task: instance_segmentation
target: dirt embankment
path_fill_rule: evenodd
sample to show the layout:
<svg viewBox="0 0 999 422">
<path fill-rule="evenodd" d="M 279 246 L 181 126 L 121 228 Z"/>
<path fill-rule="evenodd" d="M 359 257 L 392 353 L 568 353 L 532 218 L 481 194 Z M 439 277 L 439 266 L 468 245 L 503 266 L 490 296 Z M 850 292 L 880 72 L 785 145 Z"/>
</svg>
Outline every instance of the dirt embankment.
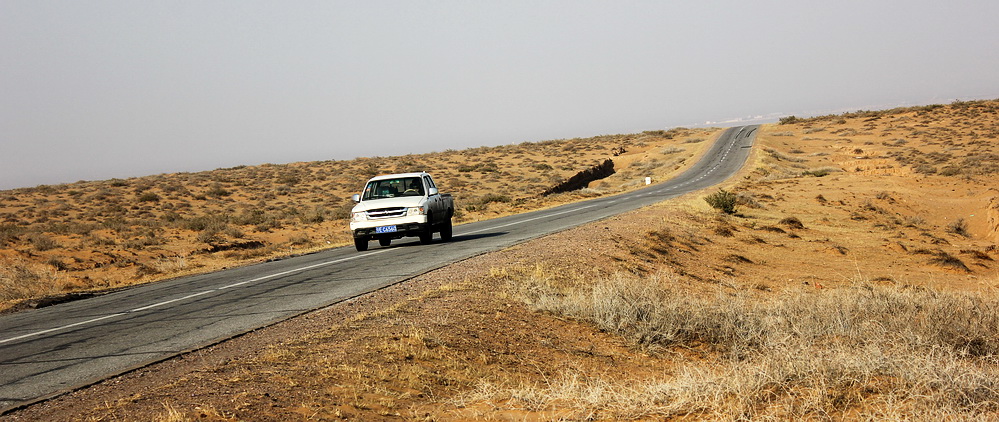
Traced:
<svg viewBox="0 0 999 422">
<path fill-rule="evenodd" d="M 989 236 L 996 242 L 999 243 L 999 196 L 995 197 L 992 197 L 989 202 L 989 206 L 987 211 Z"/>
</svg>

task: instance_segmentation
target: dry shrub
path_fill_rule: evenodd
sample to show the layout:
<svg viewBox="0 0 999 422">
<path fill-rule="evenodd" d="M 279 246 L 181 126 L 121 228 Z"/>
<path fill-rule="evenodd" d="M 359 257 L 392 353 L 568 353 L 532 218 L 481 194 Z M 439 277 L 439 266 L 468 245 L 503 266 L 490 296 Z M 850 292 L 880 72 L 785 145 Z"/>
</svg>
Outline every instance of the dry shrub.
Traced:
<svg viewBox="0 0 999 422">
<path fill-rule="evenodd" d="M 23 231 L 23 229 L 15 224 L 7 223 L 0 223 L 0 247 L 5 247 L 9 243 L 14 242 Z"/>
<path fill-rule="evenodd" d="M 968 225 L 964 218 L 959 218 L 949 224 L 948 224 L 946 228 L 947 232 L 959 235 L 965 237 L 970 237 L 968 230 Z"/>
<path fill-rule="evenodd" d="M 726 191 L 723 189 L 719 189 L 718 191 L 703 198 L 710 206 L 727 214 L 732 214 L 736 212 L 737 195 L 733 193 Z"/>
<path fill-rule="evenodd" d="M 53 249 L 59 247 L 59 244 L 52 238 L 42 233 L 33 233 L 28 237 L 33 247 L 38 251 L 45 251 Z"/>
<path fill-rule="evenodd" d="M 43 264 L 28 261 L 18 258 L 0 260 L 0 300 L 7 301 L 47 295 L 57 293 L 59 289 L 57 273 L 54 268 Z"/>
<path fill-rule="evenodd" d="M 966 264 L 958 258 L 943 251 L 937 251 L 930 260 L 930 263 L 943 267 L 963 272 L 971 272 L 970 268 L 968 268 Z"/>
<path fill-rule="evenodd" d="M 768 148 L 763 150 L 772 157 L 779 161 L 794 162 L 798 163 L 807 161 L 808 160 L 798 157 L 794 157 L 773 149 Z"/>
<path fill-rule="evenodd" d="M 792 216 L 786 217 L 779 221 L 779 223 L 788 227 L 792 229 L 803 229 L 805 228 L 802 222 L 797 217 Z"/>
<path fill-rule="evenodd" d="M 294 235 L 289 239 L 289 243 L 297 246 L 308 245 L 312 243 L 312 239 L 310 237 L 307 233 L 299 233 Z"/>
<path fill-rule="evenodd" d="M 860 284 L 837 289 L 795 290 L 763 301 L 749 293 L 685 294 L 685 281 L 671 274 L 642 278 L 620 274 L 593 282 L 557 282 L 542 271 L 509 278 L 514 294 L 535 309 L 593 322 L 599 329 L 616 333 L 649 352 L 668 352 L 677 357 L 674 375 L 642 380 L 565 373 L 543 385 L 527 385 L 511 388 L 485 384 L 462 400 L 491 402 L 534 410 L 571 409 L 570 418 L 625 419 L 695 415 L 699 418 L 724 420 L 752 418 L 794 419 L 850 417 L 864 419 L 974 419 L 994 416 L 999 409 L 999 299 L 976 294 Z"/>
</svg>

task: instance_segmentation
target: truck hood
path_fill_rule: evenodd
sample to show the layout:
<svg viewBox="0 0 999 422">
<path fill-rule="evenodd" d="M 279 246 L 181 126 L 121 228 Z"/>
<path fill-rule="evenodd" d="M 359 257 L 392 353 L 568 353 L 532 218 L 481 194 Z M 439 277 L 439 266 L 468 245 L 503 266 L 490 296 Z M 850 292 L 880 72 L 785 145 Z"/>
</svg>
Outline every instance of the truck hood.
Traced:
<svg viewBox="0 0 999 422">
<path fill-rule="evenodd" d="M 357 204 L 353 207 L 352 212 L 358 212 L 375 209 L 405 207 L 416 207 L 421 205 L 424 201 L 426 197 L 418 196 L 409 196 L 405 197 L 401 197 L 370 200 L 363 201 Z"/>
</svg>

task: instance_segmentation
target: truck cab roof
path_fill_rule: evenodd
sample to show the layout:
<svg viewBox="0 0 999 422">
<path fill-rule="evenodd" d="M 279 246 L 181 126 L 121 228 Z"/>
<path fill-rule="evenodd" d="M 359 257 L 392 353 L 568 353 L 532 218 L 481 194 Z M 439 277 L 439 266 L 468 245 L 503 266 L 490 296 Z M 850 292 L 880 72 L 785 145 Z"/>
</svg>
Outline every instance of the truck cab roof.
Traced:
<svg viewBox="0 0 999 422">
<path fill-rule="evenodd" d="M 411 177 L 418 177 L 429 176 L 429 173 L 425 172 L 414 172 L 410 173 L 404 173 L 384 175 L 377 176 L 370 179 L 372 181 L 391 179 Z"/>
</svg>

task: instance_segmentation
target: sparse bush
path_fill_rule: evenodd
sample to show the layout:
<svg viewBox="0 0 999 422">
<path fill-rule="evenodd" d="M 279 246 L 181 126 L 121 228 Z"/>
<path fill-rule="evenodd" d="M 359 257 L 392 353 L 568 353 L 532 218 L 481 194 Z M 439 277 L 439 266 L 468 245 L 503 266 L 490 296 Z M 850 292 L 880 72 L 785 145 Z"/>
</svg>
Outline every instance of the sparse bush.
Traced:
<svg viewBox="0 0 999 422">
<path fill-rule="evenodd" d="M 962 173 L 961 167 L 951 166 L 946 166 L 939 170 L 938 174 L 942 176 L 953 176 L 958 175 Z"/>
<path fill-rule="evenodd" d="M 276 217 L 272 216 L 267 216 L 262 222 L 255 224 L 254 229 L 259 232 L 267 232 L 271 230 L 279 229 L 284 227 L 280 219 Z"/>
<path fill-rule="evenodd" d="M 47 259 L 45 263 L 53 268 L 58 271 L 64 271 L 69 267 L 65 263 L 63 257 L 54 256 Z"/>
<path fill-rule="evenodd" d="M 53 294 L 58 292 L 57 277 L 53 267 L 16 258 L 0 260 L 0 300 L 14 300 Z"/>
<path fill-rule="evenodd" d="M 224 188 L 221 184 L 216 182 L 211 187 L 206 193 L 206 195 L 218 198 L 219 197 L 223 197 L 231 195 L 231 192 Z"/>
<path fill-rule="evenodd" d="M 964 262 L 957 258 L 943 251 L 937 251 L 930 260 L 930 263 L 944 267 L 964 272 L 971 272 Z"/>
<path fill-rule="evenodd" d="M 995 261 L 987 253 L 980 251 L 967 249 L 959 251 L 963 254 L 969 255 L 978 260 L 987 261 Z"/>
<path fill-rule="evenodd" d="M 779 151 L 772 149 L 766 149 L 765 151 L 772 157 L 778 160 L 778 161 L 782 161 L 798 163 L 807 161 L 806 159 L 798 157 L 790 156 Z"/>
<path fill-rule="evenodd" d="M 128 220 L 122 217 L 110 217 L 101 222 L 101 226 L 106 229 L 108 229 L 120 234 L 127 233 L 131 230 L 131 226 Z"/>
<path fill-rule="evenodd" d="M 354 206 L 353 201 L 349 200 L 342 203 L 333 210 L 330 215 L 332 219 L 336 219 L 343 220 L 351 218 L 351 212 Z"/>
<path fill-rule="evenodd" d="M 23 230 L 15 224 L 3 223 L 5 224 L 0 224 L 0 247 L 3 247 L 17 238 L 17 236 L 21 234 Z"/>
<path fill-rule="evenodd" d="M 713 232 L 718 235 L 725 237 L 730 237 L 734 236 L 733 227 L 728 224 L 718 224 L 713 228 Z"/>
<path fill-rule="evenodd" d="M 289 241 L 292 245 L 300 246 L 303 245 L 307 245 L 312 243 L 311 239 L 308 234 L 304 233 L 299 233 L 291 238 Z"/>
<path fill-rule="evenodd" d="M 907 216 L 903 218 L 904 225 L 907 227 L 916 228 L 921 226 L 925 223 L 925 219 L 919 216 Z"/>
<path fill-rule="evenodd" d="M 578 409 L 582 415 L 629 415 L 627 419 L 659 418 L 671 415 L 710 414 L 740 415 L 747 418 L 807 419 L 819 415 L 836 419 L 835 414 L 874 420 L 889 410 L 898 419 L 940 419 L 940 415 L 970 421 L 999 411 L 999 366 L 994 359 L 999 353 L 999 301 L 994 296 L 889 286 L 856 285 L 824 291 L 792 291 L 764 300 L 754 300 L 749 292 L 691 296 L 681 287 L 687 282 L 674 274 L 642 278 L 620 274 L 593 282 L 554 279 L 537 271 L 520 275 L 505 271 L 512 293 L 534 309 L 592 322 L 603 330 L 617 334 L 652 353 L 668 352 L 677 363 L 676 375 L 666 379 L 582 380 L 569 386 L 553 377 L 546 385 L 513 390 L 493 389 L 487 398 L 517 406 L 528 400 L 541 408 L 559 403 L 560 408 Z M 627 385 L 628 399 L 609 393 Z M 706 351 L 696 357 L 684 358 L 689 350 Z M 597 390 L 592 382 L 607 383 Z"/>
<path fill-rule="evenodd" d="M 206 228 L 200 232 L 196 237 L 197 241 L 202 243 L 211 244 L 217 243 L 223 240 L 223 238 L 219 230 L 215 228 Z"/>
<path fill-rule="evenodd" d="M 94 246 L 113 246 L 117 244 L 116 240 L 104 238 L 98 235 L 90 233 L 84 237 L 84 241 L 88 244 Z"/>
<path fill-rule="evenodd" d="M 491 203 L 509 203 L 512 199 L 507 195 L 496 193 L 489 193 L 479 198 L 478 198 L 477 202 L 483 205 Z"/>
<path fill-rule="evenodd" d="M 739 205 L 747 207 L 756 209 L 760 209 L 764 208 L 763 204 L 750 192 L 738 192 L 736 200 L 736 205 Z"/>
<path fill-rule="evenodd" d="M 48 236 L 42 233 L 34 233 L 29 236 L 29 240 L 34 248 L 38 251 L 45 251 L 53 249 L 59 247 L 59 245 L 55 240 Z"/>
<path fill-rule="evenodd" d="M 719 191 L 705 197 L 704 199 L 711 207 L 728 214 L 734 214 L 736 210 L 737 195 L 719 188 Z"/>
<path fill-rule="evenodd" d="M 796 123 L 800 121 L 800 119 L 793 115 L 782 117 L 778 120 L 780 125 L 792 124 Z"/>
<path fill-rule="evenodd" d="M 185 258 L 182 256 L 175 256 L 177 257 L 161 258 L 154 264 L 154 268 L 160 273 L 171 273 L 180 271 L 186 269 L 188 265 Z"/>
<path fill-rule="evenodd" d="M 830 173 L 826 170 L 810 170 L 802 172 L 802 176 L 822 177 L 826 176 Z"/>
<path fill-rule="evenodd" d="M 266 213 L 263 209 L 248 209 L 233 218 L 232 223 L 239 225 L 254 225 L 262 223 L 266 220 Z"/>
<path fill-rule="evenodd" d="M 328 212 L 326 210 L 322 205 L 319 205 L 314 208 L 299 215 L 300 221 L 305 224 L 316 224 L 321 223 L 326 220 Z"/>
<path fill-rule="evenodd" d="M 202 215 L 181 222 L 181 227 L 188 230 L 197 231 L 204 231 L 209 230 L 217 232 L 224 230 L 228 224 L 228 220 L 226 216 L 222 215 Z"/>
<path fill-rule="evenodd" d="M 155 236 L 155 235 L 151 233 L 143 237 L 129 240 L 121 244 L 123 247 L 130 250 L 140 250 L 144 249 L 148 246 L 160 245 L 166 242 L 163 239 Z"/>
<path fill-rule="evenodd" d="M 240 239 L 246 236 L 243 231 L 236 227 L 229 226 L 224 229 L 223 233 L 227 236 L 234 239 Z"/>
<path fill-rule="evenodd" d="M 139 194 L 138 201 L 141 202 L 158 202 L 161 198 L 156 193 L 152 192 L 145 192 L 140 195 Z"/>
<path fill-rule="evenodd" d="M 278 183 L 288 185 L 297 185 L 302 181 L 297 175 L 293 174 L 286 174 L 280 176 L 277 181 Z"/>
<path fill-rule="evenodd" d="M 805 228 L 803 224 L 797 217 L 792 216 L 790 217 L 786 217 L 779 221 L 779 223 L 793 229 L 803 229 Z"/>
<path fill-rule="evenodd" d="M 967 230 L 968 230 L 968 225 L 964 218 L 959 218 L 946 226 L 946 230 L 951 233 L 959 235 L 965 237 L 970 237 L 970 235 Z"/>
</svg>

